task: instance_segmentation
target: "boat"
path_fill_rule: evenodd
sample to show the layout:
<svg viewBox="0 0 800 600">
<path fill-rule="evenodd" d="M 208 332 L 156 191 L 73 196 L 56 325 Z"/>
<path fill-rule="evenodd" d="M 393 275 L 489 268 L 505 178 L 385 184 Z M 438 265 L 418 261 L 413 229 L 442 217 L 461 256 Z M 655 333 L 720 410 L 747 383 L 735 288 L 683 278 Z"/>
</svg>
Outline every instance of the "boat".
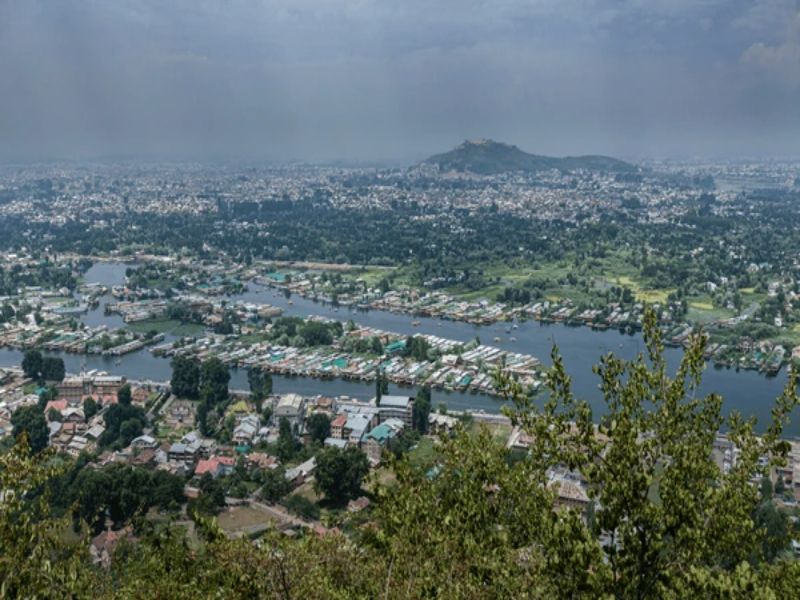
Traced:
<svg viewBox="0 0 800 600">
<path fill-rule="evenodd" d="M 515 323 L 514 325 L 513 323 L 512 329 L 516 329 L 514 330 L 518 329 L 518 325 Z"/>
<path fill-rule="evenodd" d="M 493 340 L 493 342 L 498 343 L 496 342 L 501 342 L 501 338 L 497 337 L 494 337 Z"/>
<path fill-rule="evenodd" d="M 415 327 L 417 327 L 421 325 L 421 322 L 419 321 L 412 321 L 411 325 Z"/>
<path fill-rule="evenodd" d="M 442 322 L 439 322 L 438 325 L 438 327 L 442 327 L 443 323 L 442 325 Z"/>
<path fill-rule="evenodd" d="M 510 338 L 511 343 L 512 342 L 516 342 L 516 338 L 515 337 L 511 337 L 513 338 Z"/>
</svg>

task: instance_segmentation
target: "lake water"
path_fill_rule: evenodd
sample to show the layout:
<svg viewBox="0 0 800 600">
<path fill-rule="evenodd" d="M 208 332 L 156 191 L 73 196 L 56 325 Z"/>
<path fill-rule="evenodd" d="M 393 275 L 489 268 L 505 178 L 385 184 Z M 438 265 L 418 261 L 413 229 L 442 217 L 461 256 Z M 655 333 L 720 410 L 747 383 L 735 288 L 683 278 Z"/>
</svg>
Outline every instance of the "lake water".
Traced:
<svg viewBox="0 0 800 600">
<path fill-rule="evenodd" d="M 623 335 L 616 331 L 594 331 L 589 328 L 541 324 L 535 321 L 522 322 L 511 334 L 504 333 L 505 324 L 480 326 L 457 322 L 423 318 L 378 311 L 352 311 L 342 307 L 337 309 L 293 295 L 291 306 L 282 294 L 250 283 L 248 292 L 229 298 L 270 304 L 281 307 L 285 314 L 303 316 L 314 314 L 344 320 L 352 319 L 362 325 L 405 335 L 430 334 L 463 342 L 479 337 L 483 343 L 490 343 L 495 336 L 507 339 L 514 335 L 517 341 L 493 344 L 507 350 L 533 355 L 549 366 L 553 342 L 558 345 L 567 371 L 572 377 L 572 389 L 576 397 L 589 401 L 597 415 L 603 412 L 604 401 L 598 386 L 599 378 L 590 371 L 601 355 L 609 351 L 630 360 L 645 348 L 640 334 Z M 736 409 L 748 416 L 755 415 L 761 426 L 765 426 L 775 399 L 782 391 L 787 376 L 766 377 L 756 372 L 714 368 L 710 363 L 705 370 L 701 393 L 719 393 L 725 400 L 725 410 Z M 122 357 L 120 366 L 113 357 L 62 354 L 68 372 L 78 373 L 84 359 L 88 368 L 126 376 L 131 379 L 167 380 L 172 376 L 168 360 L 154 357 L 145 349 Z M 374 384 L 337 380 L 330 381 L 273 376 L 274 390 L 279 393 L 292 391 L 306 395 L 348 396 L 365 400 L 373 397 Z M 432 395 L 433 406 L 444 401 L 451 410 L 483 409 L 489 412 L 499 412 L 502 402 L 480 394 L 434 391 Z M 87 283 L 97 282 L 106 285 L 121 285 L 124 281 L 125 264 L 98 263 L 88 271 L 85 278 Z M 94 327 L 105 323 L 111 328 L 125 325 L 119 316 L 104 316 L 103 304 L 114 299 L 103 299 L 99 307 L 83 317 L 84 322 Z M 19 365 L 23 356 L 19 350 L 0 349 L 0 366 Z M 246 370 L 233 370 L 231 385 L 233 389 L 247 389 Z M 683 354 L 680 348 L 668 348 L 665 352 L 670 369 L 676 369 Z M 800 425 L 792 423 L 786 433 L 800 436 Z M 390 393 L 411 393 L 410 388 L 401 388 L 391 385 Z M 411 325 L 412 320 L 420 321 L 418 328 Z"/>
</svg>

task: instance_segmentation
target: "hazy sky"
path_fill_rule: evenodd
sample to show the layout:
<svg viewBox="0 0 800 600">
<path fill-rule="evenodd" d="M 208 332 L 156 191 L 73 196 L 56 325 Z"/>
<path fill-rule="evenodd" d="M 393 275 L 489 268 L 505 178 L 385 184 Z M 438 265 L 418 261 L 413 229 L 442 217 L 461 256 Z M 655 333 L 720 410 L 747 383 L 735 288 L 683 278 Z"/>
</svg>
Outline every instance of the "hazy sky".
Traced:
<svg viewBox="0 0 800 600">
<path fill-rule="evenodd" d="M 40 155 L 63 156 L 154 152 L 211 154 L 278 159 L 389 158 L 419 156 L 449 148 L 468 138 L 485 137 L 517 144 L 527 151 L 550 154 L 606 153 L 619 156 L 800 155 L 800 0 L 317 0 L 0 0 L 0 156 Z"/>
</svg>

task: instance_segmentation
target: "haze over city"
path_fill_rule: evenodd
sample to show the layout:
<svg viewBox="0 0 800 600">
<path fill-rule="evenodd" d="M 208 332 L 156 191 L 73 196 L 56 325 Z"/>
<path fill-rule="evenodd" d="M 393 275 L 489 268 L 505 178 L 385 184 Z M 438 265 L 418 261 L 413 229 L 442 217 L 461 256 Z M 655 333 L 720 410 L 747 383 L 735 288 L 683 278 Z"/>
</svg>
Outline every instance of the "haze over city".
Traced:
<svg viewBox="0 0 800 600">
<path fill-rule="evenodd" d="M 527 151 L 558 156 L 591 153 L 622 157 L 789 156 L 800 154 L 800 1 L 796 0 L 559 0 L 479 2 L 468 0 L 358 1 L 329 0 L 197 2 L 193 1 L 5 0 L 0 5 L 0 158 L 73 158 L 147 154 L 289 160 L 358 160 L 399 159 L 411 162 L 470 138 L 491 138 L 518 145 Z"/>
</svg>

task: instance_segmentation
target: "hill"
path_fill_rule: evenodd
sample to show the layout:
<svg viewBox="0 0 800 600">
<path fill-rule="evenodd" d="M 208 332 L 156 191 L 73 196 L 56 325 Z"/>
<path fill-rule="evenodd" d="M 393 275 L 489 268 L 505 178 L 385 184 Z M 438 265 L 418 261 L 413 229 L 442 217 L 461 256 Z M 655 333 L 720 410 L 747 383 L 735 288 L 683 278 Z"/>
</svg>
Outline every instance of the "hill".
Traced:
<svg viewBox="0 0 800 600">
<path fill-rule="evenodd" d="M 515 146 L 487 140 L 465 141 L 448 153 L 434 155 L 422 163 L 426 165 L 437 165 L 441 171 L 471 172 L 480 175 L 495 175 L 507 172 L 522 172 L 531 173 L 556 169 L 563 171 L 572 171 L 582 169 L 593 171 L 634 172 L 638 170 L 636 166 L 614 158 L 594 155 L 573 157 L 557 158 L 526 153 Z"/>
</svg>

